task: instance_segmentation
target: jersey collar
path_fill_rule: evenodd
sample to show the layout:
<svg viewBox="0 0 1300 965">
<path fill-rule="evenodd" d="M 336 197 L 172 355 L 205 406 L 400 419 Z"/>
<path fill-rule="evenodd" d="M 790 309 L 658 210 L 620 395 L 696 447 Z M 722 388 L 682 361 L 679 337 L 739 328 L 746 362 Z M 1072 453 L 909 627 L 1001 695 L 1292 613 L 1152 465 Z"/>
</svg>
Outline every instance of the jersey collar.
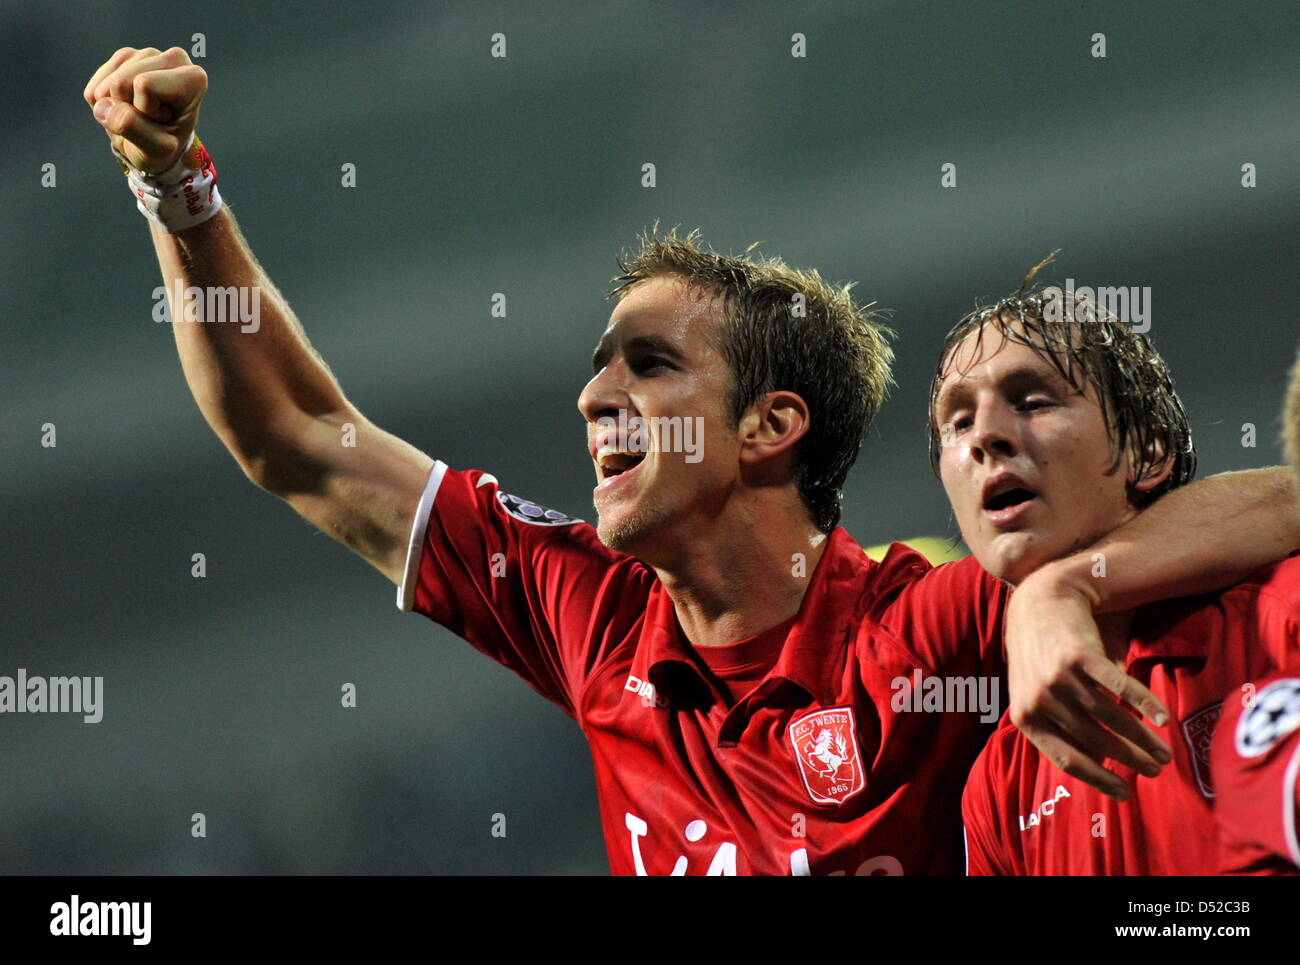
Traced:
<svg viewBox="0 0 1300 965">
<path fill-rule="evenodd" d="M 732 715 L 743 708 L 745 716 L 791 684 L 813 699 L 826 703 L 835 702 L 850 628 L 875 565 L 843 527 L 835 527 L 813 573 L 793 625 L 772 671 L 756 691 L 733 708 Z M 689 645 L 679 627 L 671 598 L 657 581 L 650 596 L 645 633 L 636 661 L 660 694 L 671 699 L 711 692 L 711 688 L 697 668 Z"/>
</svg>

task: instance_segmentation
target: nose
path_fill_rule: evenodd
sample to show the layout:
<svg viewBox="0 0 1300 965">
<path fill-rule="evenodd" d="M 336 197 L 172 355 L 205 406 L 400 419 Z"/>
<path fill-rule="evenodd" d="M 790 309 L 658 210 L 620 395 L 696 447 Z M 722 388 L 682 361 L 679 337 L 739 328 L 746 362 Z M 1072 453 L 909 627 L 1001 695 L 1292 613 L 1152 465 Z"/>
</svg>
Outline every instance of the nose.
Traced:
<svg viewBox="0 0 1300 965">
<path fill-rule="evenodd" d="M 619 361 L 611 360 L 607 365 L 594 375 L 581 392 L 577 401 L 577 406 L 589 423 L 595 423 L 604 417 L 616 418 L 620 409 L 630 408 L 622 378 L 623 368 Z"/>
<path fill-rule="evenodd" d="M 1016 430 L 1013 416 L 1003 405 L 990 401 L 980 404 L 974 416 L 974 421 L 969 438 L 971 458 L 979 464 L 995 458 L 1007 458 L 1017 455 Z"/>
</svg>

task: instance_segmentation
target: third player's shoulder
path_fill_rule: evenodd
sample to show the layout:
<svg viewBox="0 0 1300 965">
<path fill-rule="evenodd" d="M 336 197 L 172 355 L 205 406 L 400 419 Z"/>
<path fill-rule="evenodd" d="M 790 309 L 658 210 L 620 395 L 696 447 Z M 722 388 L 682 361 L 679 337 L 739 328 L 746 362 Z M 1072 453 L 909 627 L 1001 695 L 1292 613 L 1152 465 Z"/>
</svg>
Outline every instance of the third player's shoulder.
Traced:
<svg viewBox="0 0 1300 965">
<path fill-rule="evenodd" d="M 1208 620 L 1226 620 L 1229 625 L 1284 621 L 1300 626 L 1300 554 L 1293 555 L 1258 570 L 1243 580 L 1217 591 L 1190 597 L 1176 597 L 1148 604 L 1140 609 L 1149 626 L 1168 630 L 1174 626 Z"/>
<path fill-rule="evenodd" d="M 1224 603 L 1231 606 L 1246 607 L 1257 612 L 1267 611 L 1300 623 L 1300 553 L 1296 553 L 1253 574 L 1247 579 L 1225 591 L 1222 595 Z"/>
<path fill-rule="evenodd" d="M 1295 604 L 1300 602 L 1300 551 L 1265 568 L 1255 574 L 1248 583 L 1257 585 L 1260 592 Z"/>
</svg>

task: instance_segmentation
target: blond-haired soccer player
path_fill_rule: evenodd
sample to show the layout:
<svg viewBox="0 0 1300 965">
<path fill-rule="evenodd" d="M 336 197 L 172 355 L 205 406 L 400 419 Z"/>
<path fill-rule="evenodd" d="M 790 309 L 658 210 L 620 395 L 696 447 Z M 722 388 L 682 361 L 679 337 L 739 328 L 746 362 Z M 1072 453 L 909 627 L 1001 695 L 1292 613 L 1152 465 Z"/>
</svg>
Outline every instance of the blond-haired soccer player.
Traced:
<svg viewBox="0 0 1300 965">
<path fill-rule="evenodd" d="M 932 391 L 932 451 L 963 537 L 987 572 L 1011 585 L 1021 585 L 1043 566 L 1103 537 L 1191 480 L 1196 458 L 1186 415 L 1163 361 L 1144 335 L 1073 295 L 1051 289 L 1015 295 L 966 317 L 950 332 L 942 351 Z M 1212 874 L 1217 868 L 1208 746 L 1227 691 L 1246 679 L 1269 672 L 1300 650 L 1300 559 L 1288 559 L 1220 592 L 1109 613 L 1099 620 L 1108 659 L 1144 684 L 1172 713 L 1161 732 L 1173 750 L 1173 763 L 1156 778 L 1138 781 L 1131 800 L 1118 802 L 1053 766 L 1006 717 L 982 751 L 969 777 L 963 803 L 969 874 Z M 1091 575 L 1099 587 L 1115 576 L 1114 559 L 1098 552 Z M 1113 763 L 1121 777 L 1134 776 L 1124 764 Z"/>
<path fill-rule="evenodd" d="M 399 605 L 436 620 L 515 671 L 578 722 L 591 745 L 611 866 L 617 873 L 936 873 L 960 869 L 959 787 L 986 731 L 975 713 L 895 714 L 891 681 L 914 671 L 1002 676 L 1002 612 L 1009 607 L 1008 646 L 1027 703 L 1048 706 L 1054 671 L 1101 676 L 1149 717 L 1163 710 L 1140 685 L 1114 672 L 1089 639 L 1092 608 L 1170 593 L 1169 579 L 1211 579 L 1274 559 L 1300 542 L 1296 532 L 1278 532 L 1276 486 L 1256 475 L 1237 488 L 1207 482 L 1200 496 L 1222 512 L 1205 514 L 1196 500 L 1155 514 L 1108 546 L 1117 575 L 1104 592 L 1083 600 L 1066 573 L 1007 604 L 1007 591 L 972 564 L 930 569 L 918 555 L 901 549 L 873 563 L 838 523 L 843 484 L 889 379 L 890 354 L 882 327 L 843 290 L 774 260 L 722 257 L 689 238 L 649 236 L 621 266 L 614 308 L 597 341 L 591 378 L 578 397 L 593 474 L 597 527 L 511 494 L 486 472 L 451 468 L 365 420 L 309 345 L 302 327 L 257 263 L 220 197 L 213 159 L 193 134 L 207 76 L 179 50 L 122 48 L 93 75 L 83 94 L 124 165 L 134 199 L 147 216 L 168 293 L 257 286 L 262 294 L 257 328 L 182 322 L 194 306 L 173 304 L 174 333 L 187 381 L 206 419 L 249 477 L 364 557 L 398 587 Z M 1055 717 L 1083 755 L 1114 746 L 1136 769 L 1158 770 L 1163 744 L 1133 717 L 1075 705 Z M 344 425 L 355 426 L 355 446 L 338 444 Z M 1243 547 L 1225 540 L 1245 520 Z M 1218 517 L 1231 510 L 1240 517 L 1233 531 Z"/>
</svg>

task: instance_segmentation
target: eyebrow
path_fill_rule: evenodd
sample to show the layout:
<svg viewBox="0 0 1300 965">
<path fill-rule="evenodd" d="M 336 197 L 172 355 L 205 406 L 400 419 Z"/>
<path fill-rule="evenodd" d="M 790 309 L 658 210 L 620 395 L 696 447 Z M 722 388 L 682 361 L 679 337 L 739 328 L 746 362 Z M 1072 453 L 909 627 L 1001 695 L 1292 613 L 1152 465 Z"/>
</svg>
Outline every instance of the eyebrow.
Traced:
<svg viewBox="0 0 1300 965">
<path fill-rule="evenodd" d="M 1074 388 L 1054 370 L 1025 365 L 1016 368 L 1004 374 L 999 381 L 1016 385 L 1028 383 L 1050 386 L 1054 391 L 1072 394 Z M 963 382 L 969 381 L 969 377 L 963 375 L 955 381 L 945 382 L 935 401 L 935 412 L 942 411 L 953 393 L 959 390 Z"/>
<path fill-rule="evenodd" d="M 635 352 L 662 354 L 677 362 L 683 361 L 685 356 L 672 342 L 659 335 L 639 335 L 627 340 L 626 351 L 630 353 Z M 599 342 L 592 356 L 593 373 L 597 373 L 605 366 L 612 355 L 614 336 L 608 332 Z"/>
</svg>

